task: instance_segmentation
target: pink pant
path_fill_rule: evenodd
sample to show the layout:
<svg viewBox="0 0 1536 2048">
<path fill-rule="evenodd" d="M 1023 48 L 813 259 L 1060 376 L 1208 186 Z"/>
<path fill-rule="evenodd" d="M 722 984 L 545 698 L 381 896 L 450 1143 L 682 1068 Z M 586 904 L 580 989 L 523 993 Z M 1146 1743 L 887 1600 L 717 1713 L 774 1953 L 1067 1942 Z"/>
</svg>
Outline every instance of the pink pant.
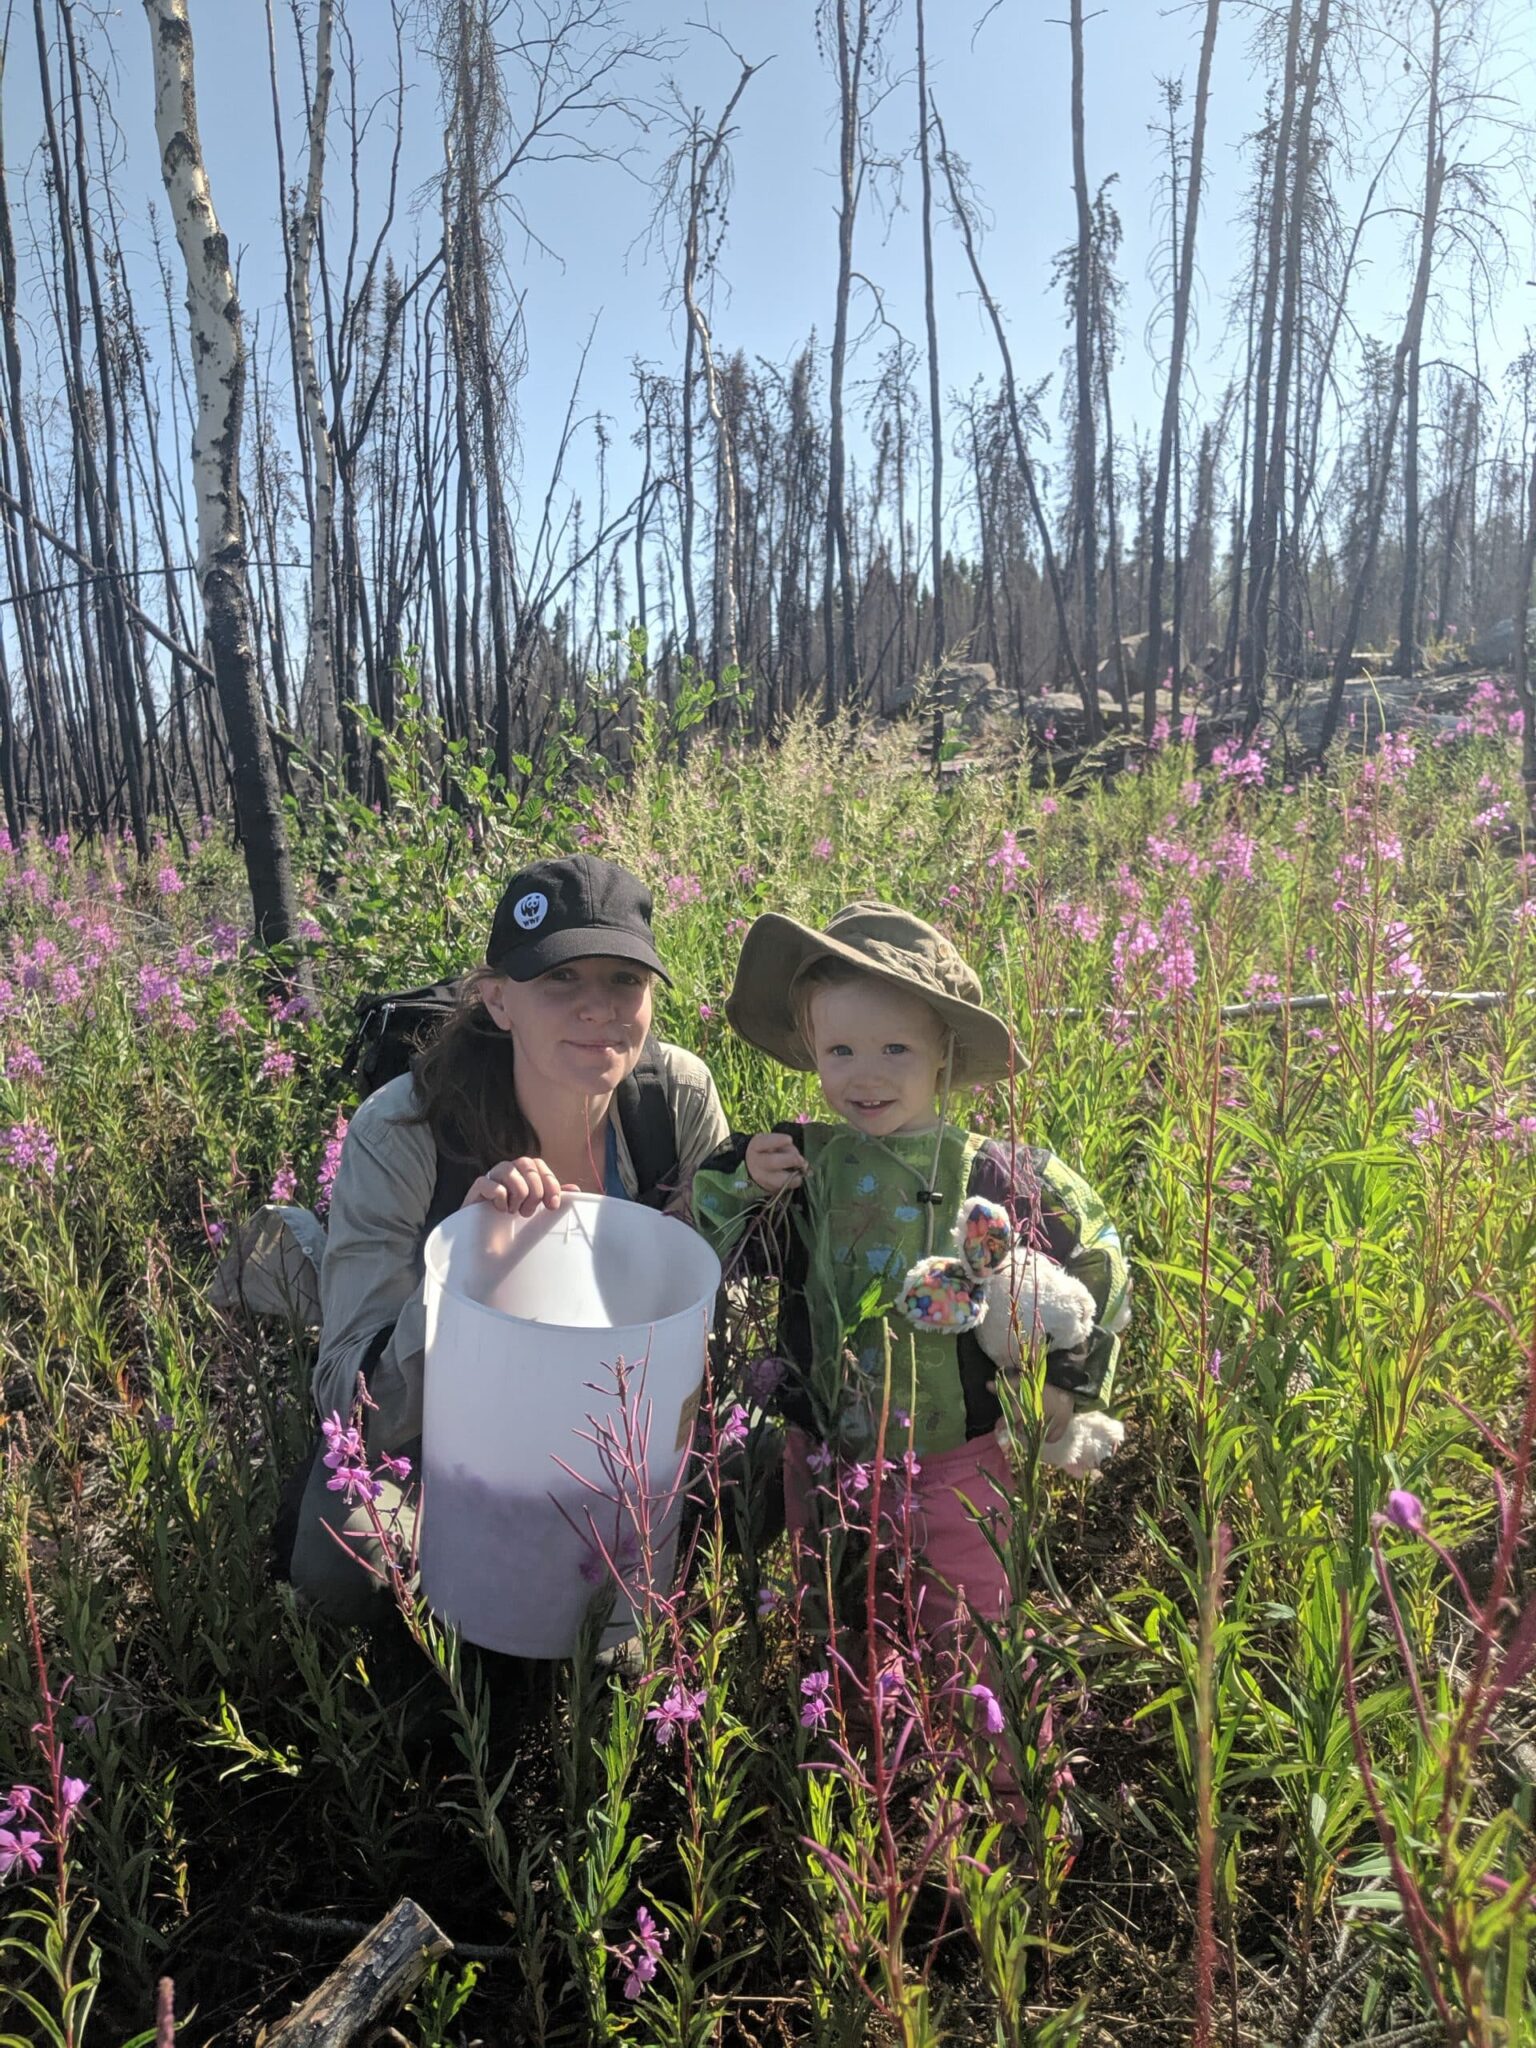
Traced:
<svg viewBox="0 0 1536 2048">
<path fill-rule="evenodd" d="M 988 1540 L 988 1528 L 1000 1543 L 1005 1542 L 1012 1501 L 1012 1479 L 1007 1450 L 989 1433 L 948 1452 L 923 1457 L 912 1490 L 912 1536 L 921 1634 L 942 1653 L 963 1651 L 978 1674 L 1000 1692 L 989 1649 L 973 1627 L 958 1645 L 953 1632 L 962 1598 L 968 1614 L 995 1623 L 1005 1618 L 1011 1598 L 1005 1569 Z M 784 1469 L 786 1519 L 792 1542 L 804 1542 L 818 1481 L 808 1462 L 812 1439 L 793 1426 L 787 1432 Z M 1005 1736 L 995 1738 L 996 1752 L 991 1774 L 993 1795 L 1014 1820 L 1021 1818 L 1016 1775 Z M 888 1627 L 899 1628 L 901 1613 L 888 1576 L 883 1577 L 878 1619 Z M 903 1475 L 887 1475 L 881 1506 L 882 1524 L 896 1507 L 907 1483 Z M 869 1495 L 859 1498 L 859 1509 L 867 1515 Z"/>
<path fill-rule="evenodd" d="M 913 1547 L 918 1565 L 917 1583 L 922 1592 L 921 1619 L 925 1635 L 943 1642 L 955 1619 L 962 1592 L 969 1613 L 998 1622 L 1007 1612 L 1009 1594 L 1006 1572 L 987 1539 L 988 1527 L 999 1541 L 1005 1538 L 1012 1491 L 1007 1451 L 988 1433 L 951 1451 L 923 1457 L 912 1489 Z M 792 1539 L 804 1539 L 818 1482 L 808 1463 L 811 1440 L 798 1427 L 787 1431 L 784 1468 L 786 1519 Z M 905 1477 L 887 1474 L 881 1520 L 896 1506 Z M 868 1494 L 858 1504 L 867 1511 Z"/>
</svg>

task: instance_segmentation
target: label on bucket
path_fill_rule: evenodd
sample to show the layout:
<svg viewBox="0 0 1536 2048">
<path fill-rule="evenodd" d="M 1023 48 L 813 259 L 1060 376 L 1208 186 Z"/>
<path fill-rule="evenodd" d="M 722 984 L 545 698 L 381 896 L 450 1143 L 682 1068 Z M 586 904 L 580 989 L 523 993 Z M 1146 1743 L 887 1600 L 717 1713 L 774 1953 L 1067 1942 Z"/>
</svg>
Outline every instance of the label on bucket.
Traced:
<svg viewBox="0 0 1536 2048">
<path fill-rule="evenodd" d="M 703 1391 L 703 1381 L 684 1401 L 680 1414 L 674 1449 L 679 1452 L 684 1449 L 691 1435 L 701 1403 Z"/>
</svg>

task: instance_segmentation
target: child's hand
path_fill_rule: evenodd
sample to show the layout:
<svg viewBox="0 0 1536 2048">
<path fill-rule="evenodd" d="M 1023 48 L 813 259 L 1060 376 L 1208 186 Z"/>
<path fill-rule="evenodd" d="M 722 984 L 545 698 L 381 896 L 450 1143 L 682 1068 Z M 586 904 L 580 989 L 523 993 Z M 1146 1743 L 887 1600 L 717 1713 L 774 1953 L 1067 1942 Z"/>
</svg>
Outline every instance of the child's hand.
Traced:
<svg viewBox="0 0 1536 2048">
<path fill-rule="evenodd" d="M 792 1138 L 784 1134 L 765 1133 L 752 1136 L 746 1148 L 745 1163 L 748 1174 L 756 1186 L 770 1196 L 801 1185 L 808 1170 L 806 1160 Z"/>
</svg>

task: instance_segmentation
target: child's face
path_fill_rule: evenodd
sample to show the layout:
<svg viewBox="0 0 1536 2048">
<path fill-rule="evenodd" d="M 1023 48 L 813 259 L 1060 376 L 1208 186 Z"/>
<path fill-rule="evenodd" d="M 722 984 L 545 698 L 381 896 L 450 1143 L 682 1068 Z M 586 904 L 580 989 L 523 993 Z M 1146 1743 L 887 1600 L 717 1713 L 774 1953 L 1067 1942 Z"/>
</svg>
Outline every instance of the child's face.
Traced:
<svg viewBox="0 0 1536 2048">
<path fill-rule="evenodd" d="M 807 1021 L 820 1084 L 831 1110 L 855 1128 L 877 1137 L 934 1127 L 935 1103 L 944 1054 L 943 1027 L 933 1009 L 920 998 L 871 980 L 822 989 L 812 997 Z"/>
</svg>

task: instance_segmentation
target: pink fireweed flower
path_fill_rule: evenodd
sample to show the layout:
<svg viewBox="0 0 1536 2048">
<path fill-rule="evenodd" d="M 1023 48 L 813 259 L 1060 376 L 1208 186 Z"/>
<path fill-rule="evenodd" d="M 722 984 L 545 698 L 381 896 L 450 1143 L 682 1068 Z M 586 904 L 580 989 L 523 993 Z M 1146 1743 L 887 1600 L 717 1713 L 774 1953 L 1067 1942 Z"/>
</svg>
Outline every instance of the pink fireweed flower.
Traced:
<svg viewBox="0 0 1536 2048">
<path fill-rule="evenodd" d="M 330 1416 L 322 1420 L 322 1434 L 326 1447 L 322 1462 L 333 1471 L 345 1463 L 361 1460 L 364 1455 L 361 1433 L 355 1426 L 344 1423 L 338 1412 L 333 1410 Z"/>
<path fill-rule="evenodd" d="M 339 1111 L 332 1132 L 327 1139 L 317 1177 L 316 1211 L 323 1214 L 329 1209 L 334 1184 L 341 1161 L 343 1148 L 350 1121 Z"/>
<path fill-rule="evenodd" d="M 875 1685 L 876 1703 L 883 1713 L 891 1708 L 906 1685 L 906 1670 L 902 1659 L 896 1656 L 883 1666 L 876 1676 Z"/>
<path fill-rule="evenodd" d="M 1197 879 L 1208 871 L 1208 864 L 1192 849 L 1179 842 L 1169 840 L 1149 833 L 1146 843 L 1147 852 L 1154 866 L 1181 868 L 1188 872 L 1192 879 Z"/>
<path fill-rule="evenodd" d="M 988 1734 L 995 1736 L 1001 1735 L 1006 1727 L 1003 1711 L 992 1690 L 980 1682 L 971 1684 L 965 1688 L 967 1696 L 976 1701 L 982 1712 L 983 1724 Z"/>
<path fill-rule="evenodd" d="M 1161 931 L 1162 945 L 1160 994 L 1167 1000 L 1192 992 L 1196 986 L 1198 971 L 1194 944 L 1193 911 L 1187 898 L 1180 898 L 1165 911 Z"/>
<path fill-rule="evenodd" d="M 1221 781 L 1236 783 L 1240 788 L 1261 787 L 1265 779 L 1266 761 L 1262 744 L 1240 751 L 1240 742 L 1234 739 L 1217 745 L 1212 752 L 1211 765 Z"/>
<path fill-rule="evenodd" d="M 655 1726 L 658 1747 L 669 1747 L 674 1735 L 683 1735 L 687 1728 L 699 1720 L 707 1697 L 707 1690 L 691 1692 L 682 1683 L 674 1685 L 663 1701 L 647 1710 L 645 1719 Z"/>
<path fill-rule="evenodd" d="M 410 1478 L 413 1469 L 411 1461 L 408 1457 L 385 1454 L 380 1458 L 378 1469 L 398 1484 L 402 1484 Z"/>
<path fill-rule="evenodd" d="M 662 1946 L 668 1937 L 666 1931 L 660 1928 L 647 1908 L 642 1905 L 637 1909 L 634 1934 L 629 1941 L 613 1951 L 614 1959 L 625 1974 L 624 1996 L 631 2000 L 638 1999 L 656 1976 Z"/>
<path fill-rule="evenodd" d="M 810 1674 L 801 1681 L 800 1690 L 804 1703 L 800 1711 L 800 1723 L 804 1727 L 820 1730 L 825 1725 L 830 1709 L 831 1673 L 825 1669 Z"/>
<path fill-rule="evenodd" d="M 41 1080 L 44 1076 L 44 1065 L 40 1057 L 29 1044 L 21 1044 L 11 1049 L 5 1058 L 4 1069 L 7 1080 L 17 1081 L 28 1079 Z"/>
<path fill-rule="evenodd" d="M 724 1423 L 720 1427 L 718 1439 L 719 1449 L 725 1450 L 738 1448 L 746 1442 L 749 1431 L 749 1413 L 744 1405 L 737 1403 L 732 1408 Z"/>
<path fill-rule="evenodd" d="M 1394 1489 L 1389 1493 L 1385 1519 L 1392 1525 L 1409 1533 L 1420 1534 L 1425 1533 L 1425 1517 L 1422 1503 L 1416 1495 L 1404 1489 Z"/>
<path fill-rule="evenodd" d="M 1256 838 L 1243 833 L 1234 825 L 1228 825 L 1218 837 L 1213 847 L 1214 865 L 1217 872 L 1227 879 L 1250 881 L 1254 879 L 1254 860 L 1259 846 Z"/>
<path fill-rule="evenodd" d="M 135 1014 L 144 1019 L 159 1015 L 164 1011 L 181 1012 L 184 1007 L 183 991 L 177 979 L 164 973 L 160 968 L 152 963 L 146 963 L 138 968 L 138 995 L 134 1006 Z"/>
<path fill-rule="evenodd" d="M 830 838 L 821 837 L 812 845 L 811 852 L 813 857 L 822 861 L 831 861 L 834 850 Z"/>
<path fill-rule="evenodd" d="M 1006 892 L 1016 889 L 1019 875 L 1030 872 L 1031 863 L 1018 842 L 1014 831 L 1004 831 L 999 847 L 987 857 L 987 866 L 998 871 L 1001 886 Z"/>
<path fill-rule="evenodd" d="M 267 1006 L 270 1015 L 276 1022 L 302 1022 L 311 1020 L 317 1013 L 316 1004 L 301 992 L 285 1000 L 275 995 L 268 998 Z"/>
<path fill-rule="evenodd" d="M 696 875 L 675 874 L 666 878 L 665 889 L 669 907 L 676 908 L 701 901 L 704 893 L 701 881 Z"/>
<path fill-rule="evenodd" d="M 42 1839 L 41 1831 L 0 1827 L 0 1882 L 8 1879 L 19 1869 L 29 1874 L 36 1874 L 42 1867 L 42 1858 L 38 1845 Z"/>
<path fill-rule="evenodd" d="M 8 1825 L 16 1820 L 28 1817 L 31 1813 L 34 1803 L 40 1796 L 34 1787 L 26 1784 L 16 1784 L 11 1787 L 4 1801 L 0 1803 L 0 1824 Z"/>
<path fill-rule="evenodd" d="M 239 1009 L 233 1005 L 228 1005 L 220 1011 L 215 1021 L 215 1030 L 220 1037 L 233 1040 L 249 1028 L 247 1021 Z"/>
<path fill-rule="evenodd" d="M 293 1053 L 269 1042 L 264 1051 L 259 1070 L 260 1079 L 289 1079 L 295 1071 L 295 1057 Z"/>
<path fill-rule="evenodd" d="M 1412 1113 L 1413 1129 L 1409 1136 L 1409 1143 L 1416 1149 L 1420 1149 L 1443 1136 L 1445 1126 L 1439 1108 L 1433 1104 L 1417 1106 Z"/>
<path fill-rule="evenodd" d="M 838 1477 L 838 1491 L 845 1504 L 852 1504 L 859 1496 L 868 1491 L 871 1481 L 871 1470 L 867 1464 L 857 1461 L 843 1467 Z"/>
<path fill-rule="evenodd" d="M 349 1504 L 356 1503 L 366 1504 L 376 1501 L 382 1491 L 382 1484 L 374 1478 L 366 1465 L 341 1464 L 335 1469 L 326 1483 L 328 1490 L 342 1495 Z"/>
<path fill-rule="evenodd" d="M 1094 944 L 1104 928 L 1102 915 L 1091 906 L 1075 904 L 1065 898 L 1052 904 L 1053 915 L 1080 944 Z"/>
<path fill-rule="evenodd" d="M 205 1235 L 211 1248 L 217 1251 L 223 1247 L 228 1238 L 228 1224 L 218 1218 L 208 1218 L 204 1224 Z"/>
<path fill-rule="evenodd" d="M 163 897 L 168 897 L 182 893 L 185 886 L 181 877 L 174 865 L 165 865 L 158 871 L 156 882 L 158 893 Z"/>
<path fill-rule="evenodd" d="M 66 1827 L 89 1792 L 89 1785 L 86 1781 L 66 1775 L 60 1782 L 60 1802 L 59 1819 L 61 1827 Z"/>
<path fill-rule="evenodd" d="M 269 1194 L 269 1200 L 274 1203 L 285 1204 L 292 1201 L 297 1187 L 296 1175 L 290 1163 L 284 1162 L 274 1177 Z"/>
<path fill-rule="evenodd" d="M 36 1120 L 26 1120 L 0 1132 L 0 1158 L 18 1174 L 37 1182 L 51 1178 L 58 1169 L 59 1148 L 46 1127 Z"/>
<path fill-rule="evenodd" d="M 1414 960 L 1412 954 L 1412 934 L 1407 924 L 1394 920 L 1386 925 L 1383 935 L 1383 949 L 1388 955 L 1386 974 L 1393 984 L 1404 989 L 1417 990 L 1423 987 L 1425 978 L 1423 970 Z"/>
</svg>

